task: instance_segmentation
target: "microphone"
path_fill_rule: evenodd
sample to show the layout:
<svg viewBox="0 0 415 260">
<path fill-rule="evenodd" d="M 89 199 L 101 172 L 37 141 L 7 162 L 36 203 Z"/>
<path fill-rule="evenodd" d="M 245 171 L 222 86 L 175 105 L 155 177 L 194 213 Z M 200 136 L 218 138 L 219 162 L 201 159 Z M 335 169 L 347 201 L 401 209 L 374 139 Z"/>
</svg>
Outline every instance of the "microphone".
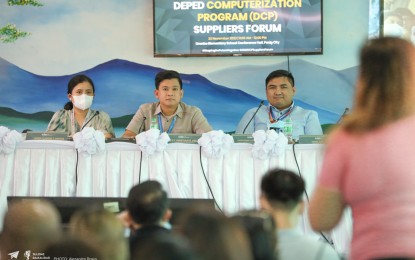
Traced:
<svg viewBox="0 0 415 260">
<path fill-rule="evenodd" d="M 337 124 L 339 124 L 347 114 L 349 110 L 350 109 L 346 107 L 343 113 L 340 117 L 336 123 Z"/>
<path fill-rule="evenodd" d="M 94 115 L 84 124 L 83 123 L 83 127 L 80 129 L 83 130 L 86 125 L 96 116 L 99 115 L 99 111 L 95 111 Z"/>
<path fill-rule="evenodd" d="M 243 134 L 244 134 L 247 128 L 257 113 L 262 106 L 263 106 L 264 102 L 263 100 L 262 100 L 259 105 L 257 109 L 247 124 L 244 129 L 242 133 Z"/>
<path fill-rule="evenodd" d="M 143 120 L 139 128 L 138 133 L 140 133 L 142 128 L 144 125 L 146 118 L 144 115 Z"/>
</svg>

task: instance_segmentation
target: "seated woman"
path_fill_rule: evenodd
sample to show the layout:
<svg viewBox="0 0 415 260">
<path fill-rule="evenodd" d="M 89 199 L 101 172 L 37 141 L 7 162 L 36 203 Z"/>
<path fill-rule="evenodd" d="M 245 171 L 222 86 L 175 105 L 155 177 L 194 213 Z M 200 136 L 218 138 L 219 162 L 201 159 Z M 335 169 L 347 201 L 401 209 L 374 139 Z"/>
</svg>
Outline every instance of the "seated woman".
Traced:
<svg viewBox="0 0 415 260">
<path fill-rule="evenodd" d="M 71 136 L 80 131 L 85 127 L 92 127 L 96 130 L 99 130 L 103 132 L 106 138 L 116 137 L 115 136 L 111 120 L 108 114 L 102 111 L 95 111 L 90 109 L 95 93 L 95 88 L 91 79 L 85 75 L 76 75 L 68 82 L 68 97 L 70 101 L 65 104 L 64 108 L 56 112 L 49 123 L 47 130 L 48 131 L 68 132 L 68 135 Z"/>
</svg>

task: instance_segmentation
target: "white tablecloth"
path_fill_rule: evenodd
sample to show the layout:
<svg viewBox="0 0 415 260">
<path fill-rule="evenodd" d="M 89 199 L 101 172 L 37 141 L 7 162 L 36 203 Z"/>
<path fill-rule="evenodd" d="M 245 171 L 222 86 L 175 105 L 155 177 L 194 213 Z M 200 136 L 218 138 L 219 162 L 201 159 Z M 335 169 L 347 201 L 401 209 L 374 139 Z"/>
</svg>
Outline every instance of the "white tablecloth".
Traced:
<svg viewBox="0 0 415 260">
<path fill-rule="evenodd" d="M 164 152 L 147 157 L 143 155 L 135 144 L 116 142 L 107 144 L 105 152 L 91 156 L 77 154 L 72 142 L 62 141 L 25 141 L 19 144 L 14 154 L 0 154 L 0 217 L 4 214 L 7 208 L 6 196 L 10 195 L 27 196 L 71 196 L 94 197 L 126 197 L 130 188 L 141 180 L 154 179 L 160 181 L 172 198 L 212 198 L 205 176 L 211 188 L 213 195 L 221 209 L 226 213 L 231 214 L 244 209 L 259 208 L 260 181 L 263 174 L 270 168 L 279 167 L 299 173 L 298 168 L 306 183 L 307 194 L 311 196 L 322 161 L 322 145 L 293 145 L 289 145 L 283 155 L 264 160 L 254 159 L 251 153 L 252 144 L 234 144 L 231 149 L 223 158 L 217 159 L 207 158 L 200 154 L 200 146 L 195 144 L 169 144 Z M 348 210 L 342 222 L 330 235 L 333 240 L 338 251 L 343 253 L 347 251 L 348 246 L 351 235 L 351 220 L 350 213 Z M 313 234 L 308 223 L 307 214 L 305 212 L 301 226 L 305 233 Z"/>
</svg>

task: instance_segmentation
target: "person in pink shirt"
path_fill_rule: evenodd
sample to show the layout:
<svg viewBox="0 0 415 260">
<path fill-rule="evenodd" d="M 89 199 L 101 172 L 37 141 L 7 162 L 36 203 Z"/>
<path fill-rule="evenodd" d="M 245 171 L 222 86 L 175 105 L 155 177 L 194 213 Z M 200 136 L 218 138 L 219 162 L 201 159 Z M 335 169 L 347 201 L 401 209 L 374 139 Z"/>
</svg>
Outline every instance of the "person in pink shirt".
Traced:
<svg viewBox="0 0 415 260">
<path fill-rule="evenodd" d="M 406 40 L 389 37 L 370 40 L 362 49 L 360 55 L 360 69 L 356 87 L 354 107 L 338 128 L 331 133 L 328 139 L 318 184 L 312 196 L 309 208 L 309 217 L 312 228 L 317 231 L 329 231 L 337 225 L 346 206 L 351 207 L 353 219 L 353 235 L 351 245 L 350 259 L 415 259 L 415 158 L 415 67 L 415 47 Z"/>
</svg>

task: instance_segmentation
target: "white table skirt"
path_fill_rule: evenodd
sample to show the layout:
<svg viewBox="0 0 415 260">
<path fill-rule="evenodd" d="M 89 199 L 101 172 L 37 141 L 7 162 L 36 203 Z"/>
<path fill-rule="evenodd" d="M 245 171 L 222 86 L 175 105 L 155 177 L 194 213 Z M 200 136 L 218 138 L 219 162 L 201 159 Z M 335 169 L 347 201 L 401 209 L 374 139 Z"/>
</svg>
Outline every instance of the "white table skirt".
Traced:
<svg viewBox="0 0 415 260">
<path fill-rule="evenodd" d="M 171 198 L 212 198 L 204 174 L 204 172 L 218 204 L 224 212 L 231 214 L 244 209 L 259 208 L 260 181 L 263 174 L 271 168 L 278 167 L 298 172 L 295 155 L 302 175 L 305 181 L 307 193 L 311 197 L 321 165 L 323 145 L 294 145 L 295 157 L 292 145 L 287 146 L 285 153 L 280 156 L 264 160 L 254 159 L 251 154 L 252 144 L 234 144 L 231 149 L 222 159 L 212 159 L 200 154 L 200 146 L 195 144 L 169 144 L 163 153 L 156 154 L 148 157 L 142 154 L 136 144 L 116 142 L 107 144 L 105 152 L 91 156 L 77 155 L 72 142 L 64 141 L 25 141 L 19 144 L 14 154 L 0 154 L 0 225 L 2 225 L 2 217 L 7 208 L 6 197 L 10 195 L 21 196 L 67 196 L 90 197 L 127 197 L 129 189 L 138 182 L 150 179 L 158 180 L 166 189 Z M 351 213 L 347 211 L 340 225 L 330 234 L 338 251 L 342 253 L 346 253 L 351 236 Z M 306 211 L 301 226 L 305 233 L 314 234 L 309 227 Z"/>
</svg>

